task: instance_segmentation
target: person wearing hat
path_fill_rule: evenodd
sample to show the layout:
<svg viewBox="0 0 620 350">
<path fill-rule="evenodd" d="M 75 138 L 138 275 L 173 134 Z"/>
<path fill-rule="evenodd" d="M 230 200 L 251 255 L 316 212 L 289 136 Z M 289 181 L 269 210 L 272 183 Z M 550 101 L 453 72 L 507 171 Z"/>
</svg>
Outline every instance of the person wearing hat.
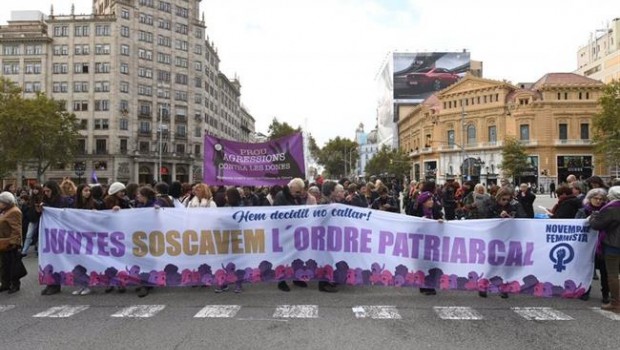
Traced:
<svg viewBox="0 0 620 350">
<path fill-rule="evenodd" d="M 620 254 L 620 186 L 614 186 L 609 189 L 607 196 L 609 203 L 602 207 L 600 211 L 592 213 L 588 219 L 591 228 L 599 230 L 599 235 L 603 236 L 602 240 L 603 246 L 603 254 L 606 266 L 610 293 L 611 303 L 602 305 L 601 309 L 616 313 L 620 313 L 620 282 L 619 278 Z"/>
<path fill-rule="evenodd" d="M 11 192 L 5 191 L 0 194 L 0 238 L 3 248 L 0 252 L 0 259 L 1 263 L 0 272 L 0 282 L 1 280 L 0 292 L 6 291 L 10 294 L 14 293 L 20 290 L 20 278 L 24 276 L 17 268 L 21 264 L 22 270 L 25 270 L 21 261 L 22 227 L 22 213 L 16 205 L 15 197 Z"/>
<path fill-rule="evenodd" d="M 434 194 L 429 191 L 424 191 L 418 195 L 417 200 L 417 207 L 414 213 L 414 216 L 420 217 L 428 219 L 439 220 L 443 221 L 443 217 L 441 205 L 435 201 Z M 436 290 L 433 288 L 419 288 L 421 294 L 428 295 L 436 295 Z"/>
<path fill-rule="evenodd" d="M 118 210 L 121 209 L 126 209 L 130 208 L 129 201 L 125 196 L 126 189 L 124 184 L 119 182 L 115 182 L 110 185 L 108 191 L 108 195 L 104 198 L 104 202 L 106 209 Z"/>
</svg>

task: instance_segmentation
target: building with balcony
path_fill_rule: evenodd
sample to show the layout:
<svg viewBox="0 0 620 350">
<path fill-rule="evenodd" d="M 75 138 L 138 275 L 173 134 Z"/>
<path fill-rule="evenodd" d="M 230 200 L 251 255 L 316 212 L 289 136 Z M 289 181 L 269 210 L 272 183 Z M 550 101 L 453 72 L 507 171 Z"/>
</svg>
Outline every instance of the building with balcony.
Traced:
<svg viewBox="0 0 620 350">
<path fill-rule="evenodd" d="M 531 166 L 517 181 L 533 183 L 546 186 L 553 180 L 557 183 L 564 181 L 570 173 L 585 179 L 594 174 L 608 178 L 608 172 L 601 161 L 594 156 L 591 141 L 591 119 L 599 110 L 598 100 L 601 95 L 604 83 L 572 73 L 548 73 L 533 84 L 520 84 L 516 86 L 509 83 L 480 78 L 469 75 L 453 85 L 436 93 L 417 106 L 404 106 L 399 109 L 399 141 L 402 150 L 409 153 L 413 168 L 411 176 L 418 181 L 432 179 L 440 183 L 452 178 L 475 181 L 487 184 L 496 183 L 501 176 L 502 148 L 507 137 L 515 137 L 525 146 Z"/>
<path fill-rule="evenodd" d="M 243 135 L 254 132 L 252 117 L 240 107 L 241 86 L 237 78 L 231 80 L 219 70 L 220 60 L 214 44 L 206 37 L 204 17 L 200 18 L 200 0 L 94 0 L 92 15 L 56 15 L 52 8 L 47 16 L 39 12 L 14 12 L 8 25 L 0 26 L 0 37 L 2 74 L 22 87 L 24 97 L 33 97 L 39 91 L 55 99 L 65 101 L 66 108 L 77 116 L 81 130 L 74 164 L 58 164 L 46 172 L 45 179 L 61 179 L 67 176 L 77 177 L 74 172 L 78 165 L 85 165 L 85 175 L 95 173 L 101 182 L 114 181 L 148 183 L 159 180 L 189 182 L 202 180 L 203 142 L 205 133 L 232 140 L 243 140 Z M 25 180 L 35 178 L 35 171 L 27 166 L 14 175 Z"/>
<path fill-rule="evenodd" d="M 591 34 L 587 44 L 580 48 L 577 53 L 578 68 L 575 73 L 608 83 L 615 79 L 620 81 L 620 18 L 615 18 L 604 28 L 597 29 Z"/>
</svg>

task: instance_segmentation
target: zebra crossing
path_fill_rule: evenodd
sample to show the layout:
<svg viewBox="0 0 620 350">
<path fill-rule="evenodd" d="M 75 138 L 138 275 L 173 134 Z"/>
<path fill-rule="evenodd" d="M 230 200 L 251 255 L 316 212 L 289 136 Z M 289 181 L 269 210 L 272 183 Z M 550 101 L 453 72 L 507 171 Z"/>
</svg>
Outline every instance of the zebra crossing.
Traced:
<svg viewBox="0 0 620 350">
<path fill-rule="evenodd" d="M 513 307 L 504 309 L 508 312 L 512 312 L 527 321 L 574 321 L 574 317 L 562 311 L 549 307 Z M 493 318 L 471 307 L 455 306 L 435 306 L 431 308 L 438 319 L 447 320 L 477 321 L 482 320 L 489 320 Z M 396 306 L 384 305 L 358 305 L 351 308 L 352 315 L 357 319 L 390 320 L 403 320 L 401 314 Z M 315 319 L 320 318 L 319 305 L 276 305 L 271 319 Z M 108 316 L 114 318 L 153 318 L 166 309 L 167 305 L 132 305 L 121 309 Z M 198 319 L 213 318 L 244 319 L 237 316 L 243 307 L 239 305 L 206 305 L 194 314 L 193 318 Z M 37 318 L 68 318 L 88 312 L 90 305 L 57 305 L 37 313 L 31 316 Z M 590 312 L 612 321 L 620 321 L 620 315 L 594 307 L 584 309 L 578 309 L 572 310 Z M 20 308 L 16 305 L 0 305 L 0 314 L 18 312 Z"/>
</svg>

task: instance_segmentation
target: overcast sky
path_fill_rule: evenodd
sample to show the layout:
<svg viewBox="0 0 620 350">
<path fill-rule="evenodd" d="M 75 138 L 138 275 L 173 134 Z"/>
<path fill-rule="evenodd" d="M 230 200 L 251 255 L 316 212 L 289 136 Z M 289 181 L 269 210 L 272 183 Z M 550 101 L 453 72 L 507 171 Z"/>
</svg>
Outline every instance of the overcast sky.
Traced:
<svg viewBox="0 0 620 350">
<path fill-rule="evenodd" d="M 470 51 L 472 60 L 484 61 L 484 77 L 499 80 L 506 79 L 515 83 L 535 81 L 548 72 L 569 72 L 576 69 L 576 50 L 587 43 L 591 33 L 606 26 L 613 18 L 620 17 L 620 0 L 599 0 L 588 2 L 572 0 L 529 0 L 513 1 L 481 0 L 473 1 L 447 0 L 207 0 L 200 6 L 206 17 L 207 33 L 218 49 L 221 60 L 221 70 L 230 78 L 239 76 L 242 86 L 242 102 L 256 120 L 256 130 L 264 133 L 274 117 L 295 127 L 300 126 L 312 133 L 320 145 L 337 136 L 353 139 L 356 127 L 362 122 L 368 132 L 376 125 L 377 92 L 375 78 L 389 51 Z M 7 2 L 0 13 L 0 22 L 5 24 L 11 10 L 42 10 L 48 15 L 52 0 L 21 0 L 15 3 Z M 91 0 L 54 0 L 55 14 L 68 14 L 72 2 L 76 4 L 76 13 L 91 13 Z"/>
</svg>

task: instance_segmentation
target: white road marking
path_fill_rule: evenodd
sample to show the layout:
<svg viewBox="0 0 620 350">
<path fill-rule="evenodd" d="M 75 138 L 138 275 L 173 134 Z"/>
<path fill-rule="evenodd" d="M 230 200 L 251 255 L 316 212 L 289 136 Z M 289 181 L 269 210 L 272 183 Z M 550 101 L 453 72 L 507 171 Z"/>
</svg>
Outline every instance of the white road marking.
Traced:
<svg viewBox="0 0 620 350">
<path fill-rule="evenodd" d="M 161 311 L 167 306 L 164 305 L 133 305 L 111 315 L 111 317 L 126 318 L 148 318 L 152 317 Z"/>
<path fill-rule="evenodd" d="M 454 306 L 444 307 L 435 306 L 433 309 L 441 319 L 452 320 L 480 320 L 484 319 L 482 315 L 472 308 L 470 307 L 458 307 Z"/>
<path fill-rule="evenodd" d="M 549 307 L 512 307 L 511 309 L 518 314 L 527 320 L 545 321 L 562 320 L 573 320 L 573 318 L 559 311 Z"/>
<path fill-rule="evenodd" d="M 395 306 L 369 306 L 363 305 L 361 306 L 356 306 L 352 308 L 353 312 L 357 318 L 387 319 L 402 319 L 398 311 Z"/>
<path fill-rule="evenodd" d="M 620 314 L 617 314 L 613 312 L 605 310 L 603 310 L 599 307 L 593 307 L 590 309 L 597 313 L 604 316 L 609 319 L 616 321 L 620 321 Z"/>
<path fill-rule="evenodd" d="M 193 318 L 233 318 L 242 307 L 239 305 L 208 305 L 199 311 Z"/>
<path fill-rule="evenodd" d="M 318 318 L 318 305 L 279 305 L 273 315 L 274 318 Z"/>
<path fill-rule="evenodd" d="M 56 306 L 35 315 L 32 317 L 38 317 L 43 318 L 47 317 L 52 318 L 67 318 L 72 316 L 89 308 L 89 305 L 65 305 L 61 306 Z"/>
<path fill-rule="evenodd" d="M 14 306 L 16 305 L 0 305 L 0 313 L 10 310 L 16 307 Z"/>
</svg>

